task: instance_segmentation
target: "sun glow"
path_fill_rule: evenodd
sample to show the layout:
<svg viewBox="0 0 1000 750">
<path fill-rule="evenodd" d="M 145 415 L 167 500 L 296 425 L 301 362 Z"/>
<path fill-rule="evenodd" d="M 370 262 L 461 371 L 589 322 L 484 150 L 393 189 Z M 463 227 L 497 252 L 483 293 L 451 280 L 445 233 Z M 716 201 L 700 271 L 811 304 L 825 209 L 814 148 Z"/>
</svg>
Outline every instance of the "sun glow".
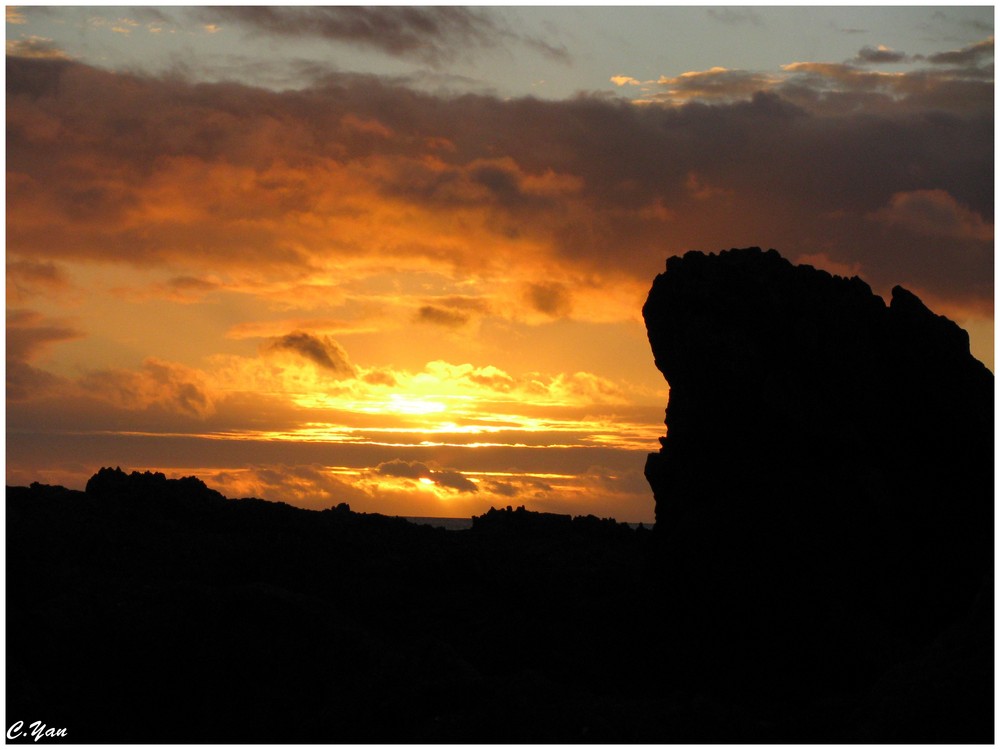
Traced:
<svg viewBox="0 0 1000 750">
<path fill-rule="evenodd" d="M 407 396 L 395 393 L 390 395 L 389 401 L 380 405 L 376 404 L 377 410 L 382 413 L 413 415 L 437 414 L 445 411 L 448 407 L 443 403 L 425 398 Z"/>
</svg>

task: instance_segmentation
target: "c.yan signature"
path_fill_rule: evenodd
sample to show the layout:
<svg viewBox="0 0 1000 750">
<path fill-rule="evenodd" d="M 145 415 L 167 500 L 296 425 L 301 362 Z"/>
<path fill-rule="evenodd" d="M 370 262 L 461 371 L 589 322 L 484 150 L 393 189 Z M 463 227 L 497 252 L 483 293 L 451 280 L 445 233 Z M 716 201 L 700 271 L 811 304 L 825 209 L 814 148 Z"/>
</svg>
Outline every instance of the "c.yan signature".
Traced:
<svg viewBox="0 0 1000 750">
<path fill-rule="evenodd" d="M 29 725 L 30 733 L 36 743 L 41 738 L 46 738 L 67 737 L 67 732 L 66 728 L 57 729 L 48 727 L 40 721 L 35 721 Z M 7 739 L 14 740 L 29 734 L 29 732 L 24 730 L 24 721 L 16 721 L 7 731 Z"/>
</svg>

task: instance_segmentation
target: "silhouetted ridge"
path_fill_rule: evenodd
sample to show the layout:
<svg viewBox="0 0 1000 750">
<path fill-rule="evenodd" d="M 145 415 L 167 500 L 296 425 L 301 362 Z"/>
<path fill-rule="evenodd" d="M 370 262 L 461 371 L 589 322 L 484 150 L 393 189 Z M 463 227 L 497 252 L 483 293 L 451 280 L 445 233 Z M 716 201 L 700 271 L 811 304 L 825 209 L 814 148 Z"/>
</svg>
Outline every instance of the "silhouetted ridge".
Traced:
<svg viewBox="0 0 1000 750">
<path fill-rule="evenodd" d="M 128 499 L 139 501 L 165 502 L 169 501 L 185 503 L 197 502 L 216 503 L 226 500 L 222 494 L 209 488 L 197 477 L 191 476 L 174 479 L 168 479 L 163 473 L 146 471 L 141 473 L 135 470 L 128 475 L 118 467 L 112 468 L 102 468 L 88 480 L 85 490 L 87 494 L 99 499 Z"/>
<path fill-rule="evenodd" d="M 653 285 L 643 311 L 655 362 L 671 386 L 662 449 L 649 457 L 645 472 L 654 493 L 664 595 L 675 606 L 679 629 L 700 643 L 702 667 L 745 683 L 748 673 L 769 690 L 793 692 L 802 678 L 833 689 L 861 685 L 901 659 L 912 658 L 943 632 L 966 618 L 977 595 L 992 586 L 993 524 L 993 375 L 970 355 L 968 335 L 951 321 L 930 311 L 914 294 L 896 286 L 889 307 L 864 282 L 789 263 L 776 252 L 751 248 L 670 258 Z"/>
<path fill-rule="evenodd" d="M 523 506 L 519 506 L 515 509 L 508 505 L 505 509 L 490 508 L 483 516 L 472 516 L 472 530 L 478 533 L 504 533 L 551 537 L 576 534 L 589 536 L 593 538 L 622 533 L 630 535 L 637 533 L 626 523 L 621 523 L 611 518 L 599 518 L 592 515 L 571 517 L 571 515 L 529 511 Z M 643 533 L 645 528 L 638 532 Z"/>
</svg>

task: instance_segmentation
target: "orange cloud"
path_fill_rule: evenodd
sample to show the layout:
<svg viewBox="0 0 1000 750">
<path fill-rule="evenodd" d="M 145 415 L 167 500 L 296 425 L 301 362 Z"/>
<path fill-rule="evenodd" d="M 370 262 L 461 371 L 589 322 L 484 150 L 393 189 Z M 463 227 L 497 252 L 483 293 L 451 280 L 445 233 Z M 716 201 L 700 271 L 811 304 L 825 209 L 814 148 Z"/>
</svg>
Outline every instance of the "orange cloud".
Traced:
<svg viewBox="0 0 1000 750">
<path fill-rule="evenodd" d="M 52 39 L 35 35 L 19 39 L 6 39 L 6 55 L 10 57 L 57 60 L 69 59 L 68 55 L 54 43 Z M 24 23 L 23 16 L 15 13 L 13 18 L 22 20 L 12 20 L 11 9 L 7 10 L 7 22 L 15 24 Z"/>
<path fill-rule="evenodd" d="M 40 297 L 56 294 L 64 294 L 71 285 L 68 277 L 60 267 L 50 261 L 17 260 L 6 263 L 6 287 L 8 303 L 23 304 Z"/>
<path fill-rule="evenodd" d="M 984 221 L 981 215 L 960 204 L 945 190 L 920 190 L 895 193 L 887 206 L 871 214 L 871 218 L 892 226 L 898 226 L 914 233 L 935 237 L 988 242 L 992 242 L 994 235 L 993 226 Z"/>
<path fill-rule="evenodd" d="M 6 315 L 6 352 L 8 360 L 27 362 L 35 359 L 46 349 L 53 344 L 78 338 L 85 334 L 67 321 L 49 318 L 33 310 L 20 308 L 8 309 Z"/>
<path fill-rule="evenodd" d="M 448 327 L 461 327 L 468 323 L 470 318 L 469 314 L 460 310 L 434 306 L 435 305 L 422 305 L 413 319 L 418 322 L 427 323 Z"/>
<path fill-rule="evenodd" d="M 809 74 L 841 83 L 848 84 L 852 87 L 868 89 L 882 86 L 893 87 L 906 76 L 902 73 L 892 73 L 864 70 L 848 64 L 823 63 L 815 62 L 796 62 L 780 66 L 787 72 Z"/>
<path fill-rule="evenodd" d="M 65 259 L 169 267 L 172 279 L 211 279 L 222 286 L 296 309 L 308 302 L 317 308 L 345 290 L 339 280 L 386 267 L 397 273 L 430 272 L 489 288 L 492 313 L 513 319 L 532 288 L 557 283 L 572 288 L 572 306 L 558 305 L 558 315 L 617 321 L 634 316 L 634 287 L 646 285 L 666 255 L 694 247 L 712 249 L 737 244 L 773 244 L 789 255 L 816 252 L 816 226 L 832 210 L 846 211 L 837 243 L 859 257 L 865 274 L 892 284 L 902 257 L 930 252 L 897 235 L 867 236 L 865 216 L 885 205 L 891 194 L 914 190 L 910 174 L 919 174 L 925 190 L 946 183 L 955 199 L 984 216 L 989 198 L 982 174 L 966 169 L 958 178 L 944 166 L 991 148 L 980 84 L 952 73 L 896 78 L 842 66 L 792 64 L 781 86 L 750 71 L 712 69 L 664 79 L 659 86 L 677 96 L 729 102 L 711 108 L 641 109 L 597 100 L 504 102 L 486 97 L 444 100 L 369 80 L 331 79 L 324 88 L 279 93 L 227 84 L 194 87 L 178 79 L 162 80 L 110 73 L 66 62 L 13 59 L 8 80 L 8 255 L 16 261 L 50 262 Z M 918 260 L 910 265 L 923 281 L 955 295 L 973 275 L 971 256 L 929 279 Z M 894 116 L 884 100 L 857 99 L 859 115 L 848 114 L 830 96 L 868 96 L 865 80 L 890 82 L 900 102 Z M 929 120 L 908 116 L 924 97 L 961 114 L 953 130 L 934 130 Z M 863 108 L 871 104 L 891 113 L 894 146 L 909 149 L 907 173 Z M 410 317 L 426 306 L 448 309 L 425 298 L 406 302 Z M 405 116 L 390 105 L 402 95 L 419 117 Z M 704 199 L 695 207 L 689 198 L 726 195 L 725 210 Z M 805 115 L 813 105 L 838 109 L 835 116 Z M 163 288 L 163 294 L 197 297 L 196 289 Z M 589 305 L 587 279 L 601 279 Z M 126 120 L 137 125 L 116 134 L 115 124 Z M 629 143 L 626 150 L 607 148 L 608 142 Z M 761 88 L 779 92 L 746 99 Z M 899 252 L 885 253 L 884 243 L 896 243 Z M 46 64 L 48 78 L 31 72 Z"/>
<path fill-rule="evenodd" d="M 628 85 L 633 86 L 637 86 L 642 85 L 640 81 L 632 77 L 623 75 L 615 75 L 610 78 L 610 81 L 619 87 Z"/>
<path fill-rule="evenodd" d="M 353 131 L 357 133 L 373 135 L 382 138 L 390 138 L 394 136 L 392 130 L 388 128 L 375 119 L 362 119 L 352 113 L 348 113 L 341 118 L 340 123 L 343 128 L 348 131 Z"/>
<path fill-rule="evenodd" d="M 636 102 L 642 104 L 658 103 L 676 105 L 693 99 L 719 101 L 731 101 L 745 98 L 756 92 L 772 88 L 779 81 L 774 76 L 758 72 L 742 70 L 734 70 L 723 67 L 714 67 L 705 71 L 688 71 L 672 77 L 662 76 L 651 86 L 647 87 L 648 94 Z"/>
<path fill-rule="evenodd" d="M 78 383 L 79 388 L 89 396 L 102 399 L 127 409 L 139 410 L 158 408 L 188 416 L 203 418 L 215 413 L 215 404 L 202 374 L 178 364 L 147 358 L 139 370 L 112 369 L 88 373 Z"/>
</svg>

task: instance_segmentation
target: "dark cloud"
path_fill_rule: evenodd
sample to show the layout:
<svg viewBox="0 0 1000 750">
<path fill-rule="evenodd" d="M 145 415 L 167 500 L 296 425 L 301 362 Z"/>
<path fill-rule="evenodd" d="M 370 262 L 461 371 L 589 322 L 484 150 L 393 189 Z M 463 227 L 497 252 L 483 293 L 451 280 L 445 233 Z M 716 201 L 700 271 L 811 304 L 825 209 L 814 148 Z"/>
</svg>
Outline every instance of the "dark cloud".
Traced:
<svg viewBox="0 0 1000 750">
<path fill-rule="evenodd" d="M 397 381 L 394 375 L 388 372 L 377 370 L 365 373 L 362 377 L 362 381 L 374 385 L 382 385 L 392 387 L 397 385 Z"/>
<path fill-rule="evenodd" d="M 669 103 L 681 103 L 692 100 L 715 100 L 725 102 L 744 99 L 756 92 L 768 89 L 773 85 L 773 77 L 763 73 L 743 70 L 735 70 L 719 67 L 704 71 L 692 71 L 673 77 L 661 77 L 657 82 L 657 93 L 647 98 L 651 102 L 662 101 Z"/>
<path fill-rule="evenodd" d="M 469 320 L 469 314 L 462 311 L 430 305 L 426 305 L 419 308 L 415 316 L 415 321 L 448 327 L 456 328 L 464 326 Z"/>
<path fill-rule="evenodd" d="M 985 114 L 992 109 L 993 69 L 974 66 L 944 69 L 919 69 L 904 73 L 887 73 L 864 69 L 848 64 L 804 62 L 786 65 L 783 69 L 792 76 L 771 90 L 815 115 L 832 115 L 849 110 L 875 115 L 898 118 L 905 115 L 918 116 L 919 112 Z"/>
<path fill-rule="evenodd" d="M 432 480 L 435 484 L 462 492 L 477 492 L 478 488 L 476 484 L 467 478 L 460 472 L 451 469 L 439 470 L 433 470 L 423 463 L 418 461 L 408 461 L 396 459 L 378 465 L 375 470 L 378 475 L 397 477 L 414 480 L 427 479 Z"/>
<path fill-rule="evenodd" d="M 903 52 L 890 49 L 881 45 L 877 47 L 865 46 L 858 53 L 855 59 L 856 62 L 865 64 L 887 64 L 905 62 L 908 56 Z"/>
<path fill-rule="evenodd" d="M 6 355 L 8 361 L 28 362 L 35 358 L 45 349 L 54 344 L 83 337 L 85 334 L 64 321 L 48 318 L 35 311 L 26 309 L 8 309 L 6 315 Z"/>
<path fill-rule="evenodd" d="M 595 485 L 608 493 L 625 493 L 642 495 L 648 492 L 649 485 L 642 472 L 638 470 L 614 470 L 603 467 L 596 466 L 588 468 L 581 478 L 585 481 Z"/>
<path fill-rule="evenodd" d="M 297 331 L 265 341 L 261 347 L 263 352 L 273 352 L 280 351 L 291 352 L 313 363 L 323 370 L 339 378 L 349 378 L 355 376 L 355 370 L 346 353 L 338 343 L 328 336 L 318 336 L 302 331 Z"/>
<path fill-rule="evenodd" d="M 471 92 L 491 96 L 496 95 L 496 90 L 493 85 L 482 79 L 440 70 L 423 69 L 393 78 L 393 84 L 406 87 L 438 92 L 444 95 L 461 95 Z"/>
<path fill-rule="evenodd" d="M 218 289 L 220 285 L 218 283 L 203 279 L 189 276 L 181 276 L 168 279 L 167 285 L 169 288 L 178 292 L 203 294 Z"/>
<path fill-rule="evenodd" d="M 507 393 L 511 391 L 518 385 L 516 380 L 507 373 L 492 367 L 477 369 L 466 376 L 469 381 L 476 384 L 498 392 Z"/>
<path fill-rule="evenodd" d="M 987 59 L 992 59 L 994 55 L 994 41 L 992 37 L 988 39 L 960 49 L 931 55 L 926 58 L 930 63 L 938 65 L 976 65 Z"/>
<path fill-rule="evenodd" d="M 129 410 L 157 409 L 187 417 L 203 419 L 215 413 L 215 404 L 201 373 L 185 366 L 148 357 L 139 370 L 109 369 L 89 372 L 79 379 L 77 385 L 88 397 L 99 399 Z"/>
<path fill-rule="evenodd" d="M 8 278 L 13 276 L 28 282 L 55 287 L 62 287 L 67 285 L 68 281 L 65 275 L 53 262 L 36 262 L 29 260 L 7 262 L 6 269 Z"/>
<path fill-rule="evenodd" d="M 798 62 L 783 66 L 784 70 L 800 77 L 799 84 L 805 84 L 815 90 L 833 89 L 835 94 L 838 86 L 848 91 L 867 91 L 892 87 L 897 83 L 893 76 L 878 72 L 869 71 L 850 64 L 806 62 Z"/>
<path fill-rule="evenodd" d="M 507 482 L 489 481 L 486 485 L 487 490 L 493 493 L 508 497 L 515 497 L 519 491 L 513 484 Z"/>
<path fill-rule="evenodd" d="M 554 43 L 538 37 L 518 35 L 513 35 L 527 47 L 532 49 L 555 61 L 567 64 L 572 64 L 572 58 L 569 52 L 563 45 Z"/>
<path fill-rule="evenodd" d="M 6 268 L 6 284 L 8 303 L 22 304 L 40 296 L 61 293 L 70 287 L 69 279 L 59 266 L 49 261 L 38 262 L 31 260 L 7 261 Z"/>
<path fill-rule="evenodd" d="M 432 473 L 430 469 L 426 464 L 419 462 L 410 462 L 399 459 L 395 459 L 390 461 L 379 464 L 374 471 L 381 475 L 405 478 L 417 480 L 421 478 L 430 478 Z"/>
<path fill-rule="evenodd" d="M 8 358 L 6 362 L 6 399 L 8 404 L 53 394 L 58 392 L 64 385 L 64 380 L 44 370 L 32 366 L 23 361 Z"/>
<path fill-rule="evenodd" d="M 573 306 L 570 293 L 566 286 L 558 282 L 541 282 L 529 284 L 526 291 L 526 300 L 533 309 L 553 317 L 567 316 Z"/>
<path fill-rule="evenodd" d="M 477 492 L 478 488 L 476 484 L 467 478 L 459 472 L 453 471 L 445 470 L 433 472 L 431 477 L 436 484 L 456 490 L 459 492 Z"/>
<path fill-rule="evenodd" d="M 894 194 L 887 206 L 873 213 L 872 218 L 890 225 L 898 226 L 914 233 L 959 241 L 969 240 L 974 241 L 992 242 L 994 237 L 993 226 L 985 223 L 980 215 L 959 204 L 951 195 L 941 190 L 922 190 Z"/>
<path fill-rule="evenodd" d="M 193 276 L 176 276 L 161 284 L 155 284 L 149 289 L 136 292 L 127 292 L 140 299 L 151 297 L 161 297 L 183 304 L 202 302 L 208 294 L 221 288 L 220 283 Z"/>
<path fill-rule="evenodd" d="M 757 11 L 752 8 L 746 7 L 740 8 L 711 8 L 706 11 L 709 18 L 721 23 L 734 26 L 739 25 L 747 25 L 760 26 L 762 23 L 762 19 Z"/>
<path fill-rule="evenodd" d="M 521 203 L 526 198 L 515 170 L 500 165 L 482 164 L 471 169 L 469 175 L 473 183 L 483 186 L 503 205 L 511 206 Z"/>
<path fill-rule="evenodd" d="M 438 306 L 460 310 L 485 314 L 490 312 L 490 306 L 488 302 L 480 297 L 455 295 L 428 298 L 428 304 Z"/>
<path fill-rule="evenodd" d="M 144 362 L 144 370 L 155 383 L 167 393 L 166 400 L 174 405 L 179 411 L 199 416 L 209 413 L 213 410 L 212 402 L 203 385 L 186 376 L 185 368 L 181 368 L 168 363 L 149 359 Z"/>
<path fill-rule="evenodd" d="M 484 485 L 486 491 L 506 497 L 542 498 L 554 490 L 552 486 L 542 480 L 531 477 L 516 477 L 505 481 L 487 480 Z"/>
<path fill-rule="evenodd" d="M 992 24 L 975 19 L 970 19 L 962 22 L 963 24 L 979 33 L 985 33 L 992 34 L 994 29 L 993 24 Z"/>
<path fill-rule="evenodd" d="M 434 66 L 479 48 L 495 47 L 502 41 L 518 42 L 552 59 L 568 62 L 569 56 L 565 49 L 541 38 L 512 31 L 487 9 L 457 7 L 378 6 L 370 7 L 348 6 L 323 7 L 255 6 L 201 8 L 196 15 L 203 21 L 218 24 L 235 23 L 260 34 L 302 38 L 311 37 L 366 46 L 396 57 L 412 58 Z"/>
</svg>

